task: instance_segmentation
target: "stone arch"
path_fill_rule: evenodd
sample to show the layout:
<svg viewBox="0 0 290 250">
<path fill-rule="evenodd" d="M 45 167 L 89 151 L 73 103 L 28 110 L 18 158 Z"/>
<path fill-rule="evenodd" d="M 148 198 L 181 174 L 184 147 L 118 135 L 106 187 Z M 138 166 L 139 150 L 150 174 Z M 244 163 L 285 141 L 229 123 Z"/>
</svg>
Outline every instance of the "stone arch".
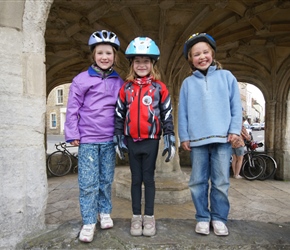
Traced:
<svg viewBox="0 0 290 250">
<path fill-rule="evenodd" d="M 122 5 L 114 1 L 79 1 L 76 5 L 74 1 L 66 1 L 66 4 L 73 4 L 73 9 L 58 8 L 51 11 L 51 6 L 58 1 L 48 0 L 44 1 L 28 0 L 25 1 L 0 1 L 0 33 L 2 38 L 0 42 L 1 59 L 0 76 L 1 117 L 0 132 L 2 140 L 1 147 L 1 210 L 0 222 L 1 226 L 0 248 L 10 248 L 30 233 L 36 232 L 45 227 L 44 221 L 47 193 L 44 138 L 45 132 L 44 118 L 47 92 L 53 87 L 71 80 L 68 71 L 73 75 L 86 66 L 75 58 L 87 59 L 86 45 L 80 46 L 77 41 L 82 41 L 84 34 L 79 31 L 90 32 L 94 29 L 118 27 L 119 33 L 126 34 L 120 36 L 121 44 L 127 44 L 129 40 L 138 35 L 149 34 L 160 44 L 164 59 L 160 64 L 161 70 L 167 79 L 176 101 L 181 82 L 188 69 L 182 54 L 182 44 L 197 26 L 203 31 L 214 34 L 219 47 L 219 57 L 222 63 L 240 79 L 251 80 L 260 87 L 267 101 L 267 122 L 271 132 L 267 138 L 271 149 L 269 153 L 274 154 L 279 166 L 278 179 L 290 179 L 289 129 L 290 125 L 289 94 L 290 83 L 287 68 L 289 64 L 289 55 L 284 59 L 274 48 L 285 49 L 285 56 L 290 45 L 289 36 L 289 3 L 281 1 L 270 1 L 266 3 L 246 1 L 185 1 L 123 1 Z M 48 16 L 57 16 L 57 11 L 72 24 L 63 34 L 70 37 L 74 35 L 73 63 L 65 64 L 66 58 L 61 61 L 65 69 L 63 75 L 50 65 L 51 61 L 49 57 L 55 53 L 57 57 L 65 55 L 66 50 L 65 46 L 46 46 L 49 53 L 45 54 L 45 35 Z M 144 7 L 149 4 L 156 17 L 144 22 Z M 89 12 L 81 13 L 77 11 L 77 6 L 89 4 Z M 123 62 L 125 45 L 121 49 L 121 69 L 127 65 Z M 269 59 L 261 52 L 267 47 Z M 54 82 L 50 70 L 58 74 Z M 262 55 L 266 62 L 265 66 L 260 64 Z M 255 57 L 247 56 L 245 52 L 254 53 Z M 62 27 L 63 23 L 55 22 L 56 27 Z M 170 26 L 174 28 L 175 33 L 166 29 Z M 264 73 L 258 77 L 254 73 L 258 71 Z M 175 15 L 176 12 L 182 12 L 182 16 Z M 175 36 L 179 39 L 168 39 Z M 109 15 L 109 19 L 101 19 Z M 276 23 L 272 16 L 278 19 Z M 114 20 L 119 25 L 114 25 Z M 138 15 L 133 14 L 136 10 Z"/>
</svg>

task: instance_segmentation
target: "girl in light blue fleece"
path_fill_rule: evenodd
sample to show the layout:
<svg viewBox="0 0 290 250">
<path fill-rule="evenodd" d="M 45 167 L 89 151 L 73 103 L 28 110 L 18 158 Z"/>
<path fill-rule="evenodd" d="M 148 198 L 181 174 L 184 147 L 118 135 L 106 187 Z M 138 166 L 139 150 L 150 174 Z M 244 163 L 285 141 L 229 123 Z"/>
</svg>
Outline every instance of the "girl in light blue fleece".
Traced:
<svg viewBox="0 0 290 250">
<path fill-rule="evenodd" d="M 205 33 L 198 33 L 193 35 L 185 42 L 184 49 L 184 56 L 188 61 L 193 72 L 191 76 L 187 77 L 183 82 L 180 90 L 178 116 L 178 129 L 181 145 L 183 149 L 190 152 L 192 171 L 189 183 L 192 199 L 196 209 L 196 213 L 195 217 L 197 221 L 195 231 L 198 233 L 208 235 L 210 231 L 210 222 L 216 235 L 228 235 L 228 230 L 226 224 L 230 207 L 228 197 L 231 149 L 231 143 L 235 142 L 240 134 L 242 115 L 242 108 L 238 84 L 236 79 L 230 71 L 221 69 L 221 65 L 215 60 L 216 46 L 215 40 L 209 35 Z"/>
</svg>

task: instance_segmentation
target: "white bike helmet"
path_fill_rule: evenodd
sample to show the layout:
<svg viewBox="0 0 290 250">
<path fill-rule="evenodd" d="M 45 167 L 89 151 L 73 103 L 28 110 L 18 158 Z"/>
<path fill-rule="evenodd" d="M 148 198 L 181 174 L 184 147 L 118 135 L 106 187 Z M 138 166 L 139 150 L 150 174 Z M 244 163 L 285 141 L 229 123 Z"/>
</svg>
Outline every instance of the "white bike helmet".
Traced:
<svg viewBox="0 0 290 250">
<path fill-rule="evenodd" d="M 147 56 L 151 58 L 156 61 L 159 59 L 160 53 L 158 46 L 156 44 L 151 38 L 147 37 L 138 37 L 131 41 L 126 50 L 125 53 L 126 58 L 130 59 L 136 56 Z"/>
<path fill-rule="evenodd" d="M 113 46 L 116 50 L 118 50 L 120 46 L 120 44 L 119 40 L 117 36 L 114 32 L 112 32 L 105 30 L 100 30 L 102 31 L 97 31 L 92 34 L 89 39 L 88 45 L 89 45 L 91 51 L 93 51 L 96 45 L 101 44 L 109 44 Z"/>
</svg>

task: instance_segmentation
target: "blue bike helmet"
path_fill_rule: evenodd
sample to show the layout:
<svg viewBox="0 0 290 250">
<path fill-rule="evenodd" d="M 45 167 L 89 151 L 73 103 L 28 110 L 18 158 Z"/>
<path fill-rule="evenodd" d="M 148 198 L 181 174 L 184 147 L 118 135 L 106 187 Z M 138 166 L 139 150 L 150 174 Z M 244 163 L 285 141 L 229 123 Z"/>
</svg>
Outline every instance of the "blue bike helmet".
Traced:
<svg viewBox="0 0 290 250">
<path fill-rule="evenodd" d="M 89 39 L 88 45 L 89 45 L 91 51 L 93 51 L 97 44 L 109 44 L 113 46 L 116 50 L 118 50 L 120 46 L 120 44 L 119 40 L 117 36 L 114 32 L 112 32 L 105 30 L 100 30 L 102 31 L 97 31 L 92 34 Z"/>
<path fill-rule="evenodd" d="M 205 42 L 209 44 L 213 49 L 216 53 L 216 43 L 212 36 L 206 33 L 196 33 L 192 35 L 191 35 L 185 43 L 184 46 L 183 53 L 186 59 L 188 59 L 188 52 L 192 46 L 199 42 Z"/>
<path fill-rule="evenodd" d="M 147 56 L 151 58 L 156 61 L 159 59 L 160 53 L 158 46 L 156 44 L 151 38 L 147 37 L 138 37 L 131 41 L 126 50 L 125 53 L 126 58 L 130 59 L 136 56 Z"/>
</svg>

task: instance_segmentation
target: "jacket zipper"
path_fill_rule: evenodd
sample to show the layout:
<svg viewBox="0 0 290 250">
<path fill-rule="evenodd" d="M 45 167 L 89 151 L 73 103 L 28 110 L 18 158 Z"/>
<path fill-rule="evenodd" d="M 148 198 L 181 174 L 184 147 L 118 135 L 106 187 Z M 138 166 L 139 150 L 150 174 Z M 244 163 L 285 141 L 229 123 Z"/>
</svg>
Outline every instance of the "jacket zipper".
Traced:
<svg viewBox="0 0 290 250">
<path fill-rule="evenodd" d="M 139 95 L 138 100 L 138 127 L 137 125 L 138 129 L 138 137 L 140 140 L 140 101 L 141 97 L 142 85 L 140 85 Z"/>
</svg>

